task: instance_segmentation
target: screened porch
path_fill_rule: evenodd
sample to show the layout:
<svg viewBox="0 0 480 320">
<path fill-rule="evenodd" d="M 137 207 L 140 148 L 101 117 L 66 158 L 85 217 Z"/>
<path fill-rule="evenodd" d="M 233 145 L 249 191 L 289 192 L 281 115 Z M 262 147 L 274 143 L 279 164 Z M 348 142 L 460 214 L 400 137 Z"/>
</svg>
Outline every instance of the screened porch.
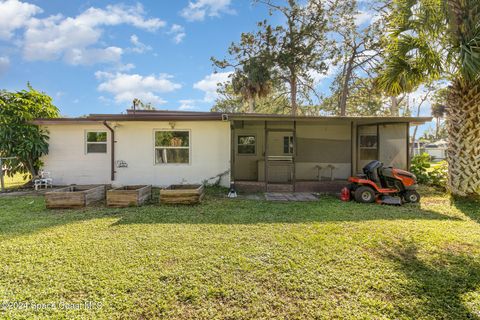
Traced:
<svg viewBox="0 0 480 320">
<path fill-rule="evenodd" d="M 300 120 L 269 119 L 265 120 L 232 120 L 232 177 L 237 189 L 251 192 L 272 191 L 298 191 L 331 192 L 340 190 L 347 182 L 348 177 L 360 171 L 365 164 L 372 160 L 378 159 L 387 164 L 406 169 L 408 165 L 408 123 L 403 122 L 375 123 L 367 119 L 354 120 L 339 118 Z"/>
</svg>

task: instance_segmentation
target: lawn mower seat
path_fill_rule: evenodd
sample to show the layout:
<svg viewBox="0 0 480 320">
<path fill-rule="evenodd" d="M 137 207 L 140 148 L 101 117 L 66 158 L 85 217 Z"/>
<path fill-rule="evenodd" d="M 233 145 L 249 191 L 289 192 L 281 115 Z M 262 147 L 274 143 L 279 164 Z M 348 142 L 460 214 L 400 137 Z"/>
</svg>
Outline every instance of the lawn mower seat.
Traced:
<svg viewBox="0 0 480 320">
<path fill-rule="evenodd" d="M 379 169 L 383 168 L 383 163 L 377 160 L 376 160 L 369 162 L 365 167 L 364 165 L 363 171 L 367 178 L 375 183 L 379 186 L 382 186 L 382 184 L 379 173 Z"/>
</svg>

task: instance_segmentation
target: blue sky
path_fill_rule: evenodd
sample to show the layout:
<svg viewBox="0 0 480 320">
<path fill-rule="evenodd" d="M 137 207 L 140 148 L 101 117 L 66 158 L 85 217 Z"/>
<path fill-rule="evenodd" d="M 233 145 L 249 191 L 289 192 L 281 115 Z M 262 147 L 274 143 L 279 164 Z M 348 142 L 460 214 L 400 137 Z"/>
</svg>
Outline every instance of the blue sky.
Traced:
<svg viewBox="0 0 480 320">
<path fill-rule="evenodd" d="M 159 109 L 178 109 L 207 110 L 212 106 L 216 81 L 226 78 L 224 73 L 212 75 L 214 70 L 210 61 L 210 56 L 223 57 L 230 42 L 238 40 L 242 31 L 253 30 L 257 21 L 268 16 L 265 7 L 254 6 L 248 1 L 211 0 L 179 1 L 123 1 L 120 5 L 109 1 L 37 1 L 23 2 L 10 0 L 0 2 L 0 12 L 7 13 L 7 18 L 0 21 L 0 81 L 2 88 L 13 90 L 25 88 L 27 80 L 36 88 L 52 96 L 64 115 L 74 116 L 92 113 L 116 113 L 124 111 L 134 97 L 153 102 Z"/>
<path fill-rule="evenodd" d="M 276 18 L 269 16 L 265 6 L 253 4 L 248 0 L 125 1 L 118 3 L 111 1 L 40 1 L 0 0 L 0 11 L 2 15 L 0 22 L 0 88 L 11 90 L 24 89 L 28 80 L 36 88 L 49 94 L 65 116 L 77 116 L 92 113 L 118 113 L 124 111 L 135 97 L 152 102 L 158 109 L 181 110 L 209 110 L 215 99 L 216 82 L 225 80 L 229 74 L 223 71 L 215 74 L 209 57 L 224 57 L 230 43 L 239 39 L 241 33 L 255 30 L 257 21 L 267 18 L 273 23 Z M 328 87 L 331 78 L 321 76 L 319 86 L 321 91 Z M 362 12 L 357 18 L 366 24 L 372 16 L 367 12 Z M 427 106 L 421 110 L 423 115 L 429 115 Z"/>
</svg>

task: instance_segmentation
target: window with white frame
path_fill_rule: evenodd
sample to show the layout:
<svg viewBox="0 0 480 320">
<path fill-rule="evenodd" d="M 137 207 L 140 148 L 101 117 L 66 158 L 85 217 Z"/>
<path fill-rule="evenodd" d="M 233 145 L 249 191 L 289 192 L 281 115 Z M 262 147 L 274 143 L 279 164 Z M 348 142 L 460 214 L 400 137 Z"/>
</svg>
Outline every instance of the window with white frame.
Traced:
<svg viewBox="0 0 480 320">
<path fill-rule="evenodd" d="M 186 164 L 190 163 L 190 132 L 177 130 L 173 131 L 166 131 L 155 131 L 155 164 Z"/>
<path fill-rule="evenodd" d="M 92 153 L 107 153 L 107 132 L 87 131 L 86 134 L 86 152 L 87 154 Z"/>
</svg>

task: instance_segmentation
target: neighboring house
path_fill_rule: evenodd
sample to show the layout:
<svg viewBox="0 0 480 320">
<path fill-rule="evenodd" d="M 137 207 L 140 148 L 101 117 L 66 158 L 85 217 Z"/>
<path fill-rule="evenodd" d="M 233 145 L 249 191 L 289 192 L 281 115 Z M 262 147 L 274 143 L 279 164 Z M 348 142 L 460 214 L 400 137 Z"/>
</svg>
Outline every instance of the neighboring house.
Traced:
<svg viewBox="0 0 480 320">
<path fill-rule="evenodd" d="M 425 145 L 424 148 L 424 152 L 428 153 L 434 161 L 440 160 L 444 160 L 446 158 L 446 154 L 448 145 L 447 141 L 443 140 L 438 140 L 440 141 L 433 142 Z"/>
<path fill-rule="evenodd" d="M 429 143 L 430 142 L 424 142 L 422 141 L 414 143 L 414 151 L 412 156 L 419 155 L 423 153 L 426 153 L 430 155 L 433 161 L 443 160 L 446 159 L 446 154 L 448 145 L 447 141 L 443 140 L 438 141 Z"/>
<path fill-rule="evenodd" d="M 101 184 L 124 185 L 147 184 L 159 186 L 182 183 L 199 183 L 222 174 L 220 185 L 227 186 L 234 180 L 237 188 L 253 191 L 273 190 L 320 191 L 343 184 L 349 176 L 358 172 L 371 160 L 378 159 L 386 164 L 405 169 L 409 168 L 409 126 L 424 123 L 432 118 L 392 117 L 314 117 L 256 114 L 226 114 L 211 112 L 141 111 L 127 110 L 126 114 L 94 114 L 84 118 L 38 119 L 34 122 L 49 131 L 49 154 L 44 158 L 45 170 L 51 172 L 56 184 Z"/>
<path fill-rule="evenodd" d="M 423 141 L 415 141 L 413 144 L 413 154 L 409 155 L 412 157 L 423 153 L 424 151 L 425 153 L 424 147 L 427 143 Z M 412 145 L 411 146 L 412 148 Z"/>
</svg>

